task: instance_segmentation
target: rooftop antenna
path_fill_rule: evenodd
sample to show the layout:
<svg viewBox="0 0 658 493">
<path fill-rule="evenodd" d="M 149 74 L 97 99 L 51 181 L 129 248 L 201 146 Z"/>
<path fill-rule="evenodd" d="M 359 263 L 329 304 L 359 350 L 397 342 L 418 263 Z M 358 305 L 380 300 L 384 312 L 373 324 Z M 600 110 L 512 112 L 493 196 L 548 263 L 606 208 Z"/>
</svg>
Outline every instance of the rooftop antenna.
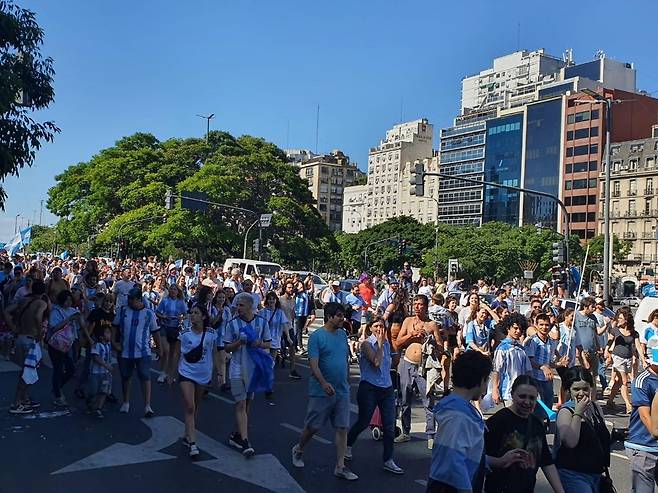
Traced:
<svg viewBox="0 0 658 493">
<path fill-rule="evenodd" d="M 520 51 L 520 46 L 521 28 L 521 23 L 519 22 L 517 22 L 517 51 Z"/>
<path fill-rule="evenodd" d="M 320 106 L 318 103 L 317 107 L 316 118 L 316 125 L 315 146 L 315 153 L 318 154 L 318 150 L 319 132 L 319 128 L 320 110 Z"/>
</svg>

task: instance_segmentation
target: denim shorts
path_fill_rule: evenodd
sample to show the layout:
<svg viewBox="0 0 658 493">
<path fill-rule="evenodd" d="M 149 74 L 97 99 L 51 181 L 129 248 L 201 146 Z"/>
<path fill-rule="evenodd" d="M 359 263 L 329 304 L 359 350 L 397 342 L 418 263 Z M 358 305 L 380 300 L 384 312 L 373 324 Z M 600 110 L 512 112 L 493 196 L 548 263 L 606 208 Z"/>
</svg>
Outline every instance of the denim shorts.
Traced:
<svg viewBox="0 0 658 493">
<path fill-rule="evenodd" d="M 90 374 L 89 379 L 89 392 L 91 396 L 102 395 L 100 394 L 109 395 L 112 391 L 112 376 L 109 372 L 108 374 Z"/>
<path fill-rule="evenodd" d="M 131 378 L 135 367 L 137 370 L 138 379 L 142 381 L 146 381 L 150 380 L 151 359 L 149 357 L 135 358 L 128 358 L 118 357 L 119 370 L 123 380 L 127 380 Z"/>
<path fill-rule="evenodd" d="M 305 426 L 310 429 L 318 430 L 325 426 L 327 422 L 331 422 L 332 428 L 349 428 L 350 424 L 350 405 L 349 394 L 335 394 L 331 396 L 320 397 L 310 396 L 308 406 L 305 422 Z"/>
</svg>

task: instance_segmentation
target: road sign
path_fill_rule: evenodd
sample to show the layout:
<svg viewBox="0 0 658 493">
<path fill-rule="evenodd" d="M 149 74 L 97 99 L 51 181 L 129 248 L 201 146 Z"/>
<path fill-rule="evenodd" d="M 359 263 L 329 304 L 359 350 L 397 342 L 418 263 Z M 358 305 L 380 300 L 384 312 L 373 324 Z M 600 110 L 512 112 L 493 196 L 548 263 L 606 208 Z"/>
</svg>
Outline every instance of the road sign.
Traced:
<svg viewBox="0 0 658 493">
<path fill-rule="evenodd" d="M 238 452 L 197 431 L 196 442 L 202 451 L 214 457 L 214 459 L 195 462 L 193 464 L 276 493 L 305 493 L 304 489 L 293 479 L 277 458 L 270 454 L 256 455 L 247 460 Z M 116 443 L 50 474 L 60 474 L 149 462 L 177 459 L 178 457 L 160 451 L 178 442 L 184 429 L 184 423 L 170 415 L 141 420 L 151 429 L 151 438 L 144 442 L 134 445 Z M 187 452 L 183 457 L 188 461 Z"/>
<path fill-rule="evenodd" d="M 534 271 L 530 270 L 524 270 L 524 279 L 529 279 L 529 280 L 533 279 L 534 275 Z"/>
<path fill-rule="evenodd" d="M 265 228 L 270 226 L 273 214 L 261 214 L 260 217 L 260 227 Z"/>
</svg>

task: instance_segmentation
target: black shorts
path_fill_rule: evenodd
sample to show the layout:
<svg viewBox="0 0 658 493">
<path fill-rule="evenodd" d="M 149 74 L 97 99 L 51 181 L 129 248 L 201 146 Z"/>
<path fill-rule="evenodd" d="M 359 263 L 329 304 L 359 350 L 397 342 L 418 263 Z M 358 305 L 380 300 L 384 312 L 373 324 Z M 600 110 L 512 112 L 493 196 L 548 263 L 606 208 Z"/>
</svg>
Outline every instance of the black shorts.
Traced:
<svg viewBox="0 0 658 493">
<path fill-rule="evenodd" d="M 202 384 L 182 375 L 183 374 L 178 373 L 178 379 L 179 383 L 186 382 L 191 382 L 197 385 L 201 385 L 206 387 L 210 387 L 212 383 L 211 381 L 206 384 Z"/>
<path fill-rule="evenodd" d="M 174 327 L 166 327 L 166 326 L 161 328 L 164 330 L 167 342 L 171 344 L 175 344 L 179 339 L 180 329 L 178 326 Z"/>
<path fill-rule="evenodd" d="M 447 337 L 448 347 L 451 349 L 458 347 L 458 341 L 456 333 L 455 335 L 448 335 Z"/>
</svg>

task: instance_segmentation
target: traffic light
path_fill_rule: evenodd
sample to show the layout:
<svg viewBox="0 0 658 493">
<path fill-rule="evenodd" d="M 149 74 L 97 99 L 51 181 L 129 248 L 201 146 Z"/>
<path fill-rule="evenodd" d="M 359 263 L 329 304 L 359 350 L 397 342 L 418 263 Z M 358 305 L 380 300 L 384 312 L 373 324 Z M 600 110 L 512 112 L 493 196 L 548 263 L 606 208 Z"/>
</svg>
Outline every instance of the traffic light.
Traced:
<svg viewBox="0 0 658 493">
<path fill-rule="evenodd" d="M 419 196 L 424 196 L 424 166 L 422 162 L 416 161 L 413 166 L 411 170 L 411 175 L 410 184 L 412 187 L 409 194 Z"/>
<path fill-rule="evenodd" d="M 459 263 L 457 259 L 449 259 L 448 264 L 448 274 L 454 276 L 458 273 L 459 267 Z"/>
<path fill-rule="evenodd" d="M 174 199 L 172 190 L 168 188 L 166 191 L 165 200 L 165 208 L 168 210 L 172 210 L 174 207 Z"/>
<path fill-rule="evenodd" d="M 399 255 L 403 255 L 406 249 L 406 239 L 399 239 L 398 248 L 398 253 Z"/>
<path fill-rule="evenodd" d="M 253 251 L 256 253 L 260 252 L 260 240 L 257 238 L 253 240 Z"/>
<path fill-rule="evenodd" d="M 552 243 L 552 258 L 553 262 L 559 263 L 563 263 L 565 259 L 565 246 L 563 241 L 561 241 Z"/>
</svg>

